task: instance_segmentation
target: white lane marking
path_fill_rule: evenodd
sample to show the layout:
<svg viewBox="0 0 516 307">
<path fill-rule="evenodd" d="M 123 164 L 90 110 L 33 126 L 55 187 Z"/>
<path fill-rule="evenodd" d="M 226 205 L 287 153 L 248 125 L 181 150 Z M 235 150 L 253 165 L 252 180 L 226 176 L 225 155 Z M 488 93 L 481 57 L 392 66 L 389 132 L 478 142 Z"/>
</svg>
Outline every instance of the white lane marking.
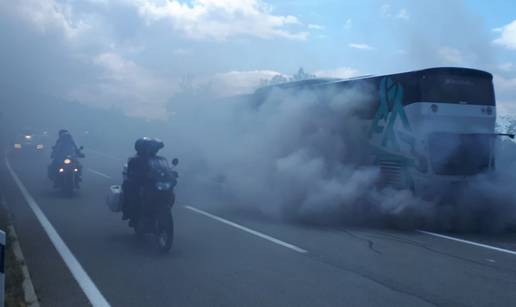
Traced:
<svg viewBox="0 0 516 307">
<path fill-rule="evenodd" d="M 103 173 L 90 168 L 86 169 L 90 172 L 100 176 L 108 179 L 112 179 L 112 177 L 110 177 L 110 176 Z"/>
<path fill-rule="evenodd" d="M 205 216 L 223 223 L 236 228 L 243 231 L 251 234 L 279 245 L 290 249 L 300 253 L 307 253 L 307 250 L 301 248 L 289 243 L 280 240 L 259 232 L 240 225 L 202 210 L 188 205 L 183 206 L 190 210 Z"/>
<path fill-rule="evenodd" d="M 429 235 L 454 241 L 479 247 L 482 247 L 487 249 L 494 250 L 500 252 L 507 253 L 512 255 L 516 255 L 516 251 L 509 250 L 493 246 L 462 239 L 457 238 L 440 234 L 421 230 L 417 230 L 417 232 L 418 232 Z"/>
<path fill-rule="evenodd" d="M 110 305 L 93 282 L 81 265 L 64 242 L 58 233 L 28 191 L 11 166 L 6 156 L 5 161 L 6 165 L 13 179 L 22 193 L 26 201 L 30 207 L 56 249 L 83 291 L 92 305 L 95 306 L 105 306 L 109 307 Z"/>
</svg>

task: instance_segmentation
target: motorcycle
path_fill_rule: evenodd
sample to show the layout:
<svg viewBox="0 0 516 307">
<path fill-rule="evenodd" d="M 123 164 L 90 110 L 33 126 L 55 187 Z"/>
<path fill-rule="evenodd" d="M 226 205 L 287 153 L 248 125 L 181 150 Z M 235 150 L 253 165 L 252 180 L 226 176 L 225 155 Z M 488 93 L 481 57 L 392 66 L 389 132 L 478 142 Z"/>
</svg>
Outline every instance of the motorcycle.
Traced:
<svg viewBox="0 0 516 307">
<path fill-rule="evenodd" d="M 77 155 L 68 155 L 63 161 L 59 161 L 49 168 L 54 168 L 53 170 L 49 170 L 55 172 L 51 178 L 54 182 L 54 188 L 60 189 L 65 193 L 69 195 L 73 194 L 74 191 L 79 189 L 82 181 L 82 166 L 77 159 L 85 156 L 81 153 Z"/>
<path fill-rule="evenodd" d="M 175 201 L 174 187 L 176 186 L 178 176 L 177 172 L 172 169 L 165 158 L 159 156 L 152 158 L 149 162 L 149 181 L 140 190 L 138 194 L 140 202 L 135 217 L 131 220 L 130 225 L 140 239 L 148 235 L 152 235 L 156 239 L 159 250 L 163 252 L 169 251 L 173 243 L 174 231 L 174 225 L 172 213 L 172 207 Z M 115 212 L 119 212 L 123 203 L 124 193 L 123 189 L 119 186 L 111 186 L 111 192 L 108 196 L 107 203 L 111 210 Z M 173 167 L 178 165 L 178 159 L 173 159 L 172 163 Z M 126 169 L 124 169 L 124 179 L 126 176 Z"/>
</svg>

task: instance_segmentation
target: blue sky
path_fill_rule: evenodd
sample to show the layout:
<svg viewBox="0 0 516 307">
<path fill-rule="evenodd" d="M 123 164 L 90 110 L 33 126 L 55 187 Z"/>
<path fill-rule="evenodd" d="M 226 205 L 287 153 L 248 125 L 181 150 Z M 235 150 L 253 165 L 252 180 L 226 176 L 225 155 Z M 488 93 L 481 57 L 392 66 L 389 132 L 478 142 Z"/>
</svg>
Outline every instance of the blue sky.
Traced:
<svg viewBox="0 0 516 307">
<path fill-rule="evenodd" d="M 84 0 L 80 1 L 52 0 L 24 0 L 13 2 L 0 0 L 0 39 L 5 47 L 0 50 L 0 63 L 4 68 L 0 80 L 12 84 L 33 84 L 33 90 L 100 107 L 118 106 L 131 115 L 158 116 L 167 100 L 176 95 L 185 79 L 201 88 L 210 88 L 217 95 L 230 95 L 252 90 L 263 80 L 278 74 L 292 74 L 300 67 L 319 76 L 348 77 L 363 74 L 378 74 L 416 69 L 433 66 L 460 66 L 484 69 L 494 74 L 500 105 L 507 109 L 516 104 L 516 4 L 511 1 L 452 0 L 390 1 L 285 0 Z M 45 77 L 49 70 L 54 71 L 52 81 Z"/>
</svg>

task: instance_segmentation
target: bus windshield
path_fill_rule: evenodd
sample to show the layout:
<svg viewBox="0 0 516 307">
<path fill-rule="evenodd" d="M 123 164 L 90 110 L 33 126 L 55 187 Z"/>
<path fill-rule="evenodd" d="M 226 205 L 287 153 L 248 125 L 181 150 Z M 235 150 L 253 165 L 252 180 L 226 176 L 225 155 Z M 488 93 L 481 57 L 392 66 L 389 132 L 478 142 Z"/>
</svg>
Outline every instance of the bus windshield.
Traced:
<svg viewBox="0 0 516 307">
<path fill-rule="evenodd" d="M 464 74 L 466 75 L 443 73 L 441 74 L 431 74 L 422 76 L 420 82 L 420 101 L 429 102 L 454 103 L 458 103 L 474 105 L 495 105 L 494 91 L 491 79 L 486 77 Z"/>
<path fill-rule="evenodd" d="M 430 159 L 434 172 L 439 175 L 465 176 L 474 175 L 488 170 L 490 165 L 491 155 L 493 147 L 493 136 L 485 134 L 466 134 L 444 133 L 434 133 L 429 136 Z"/>
</svg>

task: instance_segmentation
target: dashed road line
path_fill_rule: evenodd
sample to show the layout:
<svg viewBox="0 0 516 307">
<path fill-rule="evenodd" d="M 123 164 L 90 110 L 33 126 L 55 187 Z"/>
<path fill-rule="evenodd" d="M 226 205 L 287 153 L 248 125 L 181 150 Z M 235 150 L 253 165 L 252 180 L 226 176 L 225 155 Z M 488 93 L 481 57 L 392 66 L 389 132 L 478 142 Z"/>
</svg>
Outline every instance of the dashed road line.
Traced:
<svg viewBox="0 0 516 307">
<path fill-rule="evenodd" d="M 308 252 L 308 251 L 292 244 L 283 241 L 262 233 L 246 227 L 225 219 L 192 206 L 186 205 L 185 208 L 210 218 L 243 231 L 258 237 L 287 248 L 303 254 Z"/>
<path fill-rule="evenodd" d="M 92 173 L 98 175 L 107 179 L 112 179 L 112 177 L 108 175 L 103 173 L 90 168 L 87 169 L 87 170 Z"/>
<path fill-rule="evenodd" d="M 514 251 L 497 247 L 472 241 L 462 239 L 445 235 L 440 234 L 427 231 L 419 230 L 417 230 L 417 232 L 429 235 L 458 242 L 471 245 L 501 252 L 513 255 L 516 255 L 516 251 Z"/>
</svg>

